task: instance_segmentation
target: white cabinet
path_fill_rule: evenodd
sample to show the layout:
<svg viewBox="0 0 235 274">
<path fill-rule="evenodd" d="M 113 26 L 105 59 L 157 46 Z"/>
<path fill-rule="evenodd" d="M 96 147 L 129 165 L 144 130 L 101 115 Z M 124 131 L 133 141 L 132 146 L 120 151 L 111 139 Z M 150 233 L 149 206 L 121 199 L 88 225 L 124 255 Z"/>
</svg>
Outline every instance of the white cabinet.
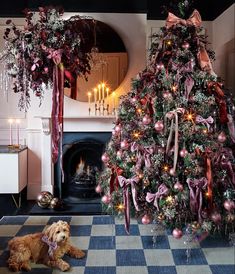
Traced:
<svg viewBox="0 0 235 274">
<path fill-rule="evenodd" d="M 27 183 L 27 149 L 26 147 L 21 149 L 13 150 L 11 150 L 5 147 L 0 147 L 0 194 L 14 194 L 19 193 L 26 187 Z"/>
</svg>

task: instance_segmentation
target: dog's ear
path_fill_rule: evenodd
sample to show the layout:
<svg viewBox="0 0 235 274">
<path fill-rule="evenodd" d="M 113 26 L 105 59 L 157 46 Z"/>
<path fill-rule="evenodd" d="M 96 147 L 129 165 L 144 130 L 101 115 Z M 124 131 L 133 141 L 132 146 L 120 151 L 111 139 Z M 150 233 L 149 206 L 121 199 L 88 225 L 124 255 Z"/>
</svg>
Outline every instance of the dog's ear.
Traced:
<svg viewBox="0 0 235 274">
<path fill-rule="evenodd" d="M 47 236 L 50 241 L 53 241 L 53 237 L 55 230 L 56 224 L 58 223 L 54 223 L 48 227 L 46 227 L 43 231 L 43 233 Z"/>
</svg>

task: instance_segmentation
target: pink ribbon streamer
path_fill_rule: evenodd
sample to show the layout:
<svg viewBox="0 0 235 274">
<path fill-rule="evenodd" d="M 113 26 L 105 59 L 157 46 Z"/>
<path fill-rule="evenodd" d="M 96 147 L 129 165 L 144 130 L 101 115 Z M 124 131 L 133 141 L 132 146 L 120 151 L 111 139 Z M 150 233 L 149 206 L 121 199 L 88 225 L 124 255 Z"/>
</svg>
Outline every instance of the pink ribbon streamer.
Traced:
<svg viewBox="0 0 235 274">
<path fill-rule="evenodd" d="M 213 161 L 214 165 L 220 165 L 222 169 L 223 169 L 227 170 L 228 174 L 227 178 L 235 188 L 235 175 L 231 161 L 235 160 L 234 159 L 233 153 L 231 149 L 229 148 L 223 147 L 216 152 L 214 158 L 213 156 Z"/>
<path fill-rule="evenodd" d="M 194 85 L 194 81 L 192 77 L 188 76 L 185 81 L 184 83 L 185 93 L 185 97 L 188 101 L 189 97 L 189 96 Z"/>
<path fill-rule="evenodd" d="M 170 133 L 168 138 L 166 150 L 166 154 L 168 154 L 173 136 L 174 126 L 174 119 L 172 118 L 175 118 L 175 133 L 174 150 L 174 157 L 173 172 L 177 171 L 176 170 L 176 166 L 177 164 L 179 147 L 178 140 L 178 113 L 183 114 L 184 114 L 185 110 L 184 108 L 177 108 L 176 110 L 168 112 L 166 115 L 166 118 L 170 119 L 171 121 Z"/>
<path fill-rule="evenodd" d="M 200 124 L 199 123 L 206 125 L 208 130 L 209 130 L 210 126 L 210 124 L 213 124 L 214 120 L 210 115 L 208 118 L 204 119 L 202 116 L 198 115 L 196 117 L 196 123 Z"/>
<path fill-rule="evenodd" d="M 137 201 L 137 196 L 136 183 L 137 185 L 139 181 L 139 177 L 137 176 L 135 176 L 129 179 L 126 179 L 126 178 L 122 176 L 118 176 L 119 185 L 120 185 L 123 190 L 123 195 L 125 211 L 125 228 L 127 233 L 129 234 L 130 226 L 130 210 L 129 191 L 128 186 L 131 185 L 131 189 L 133 202 L 135 207 L 136 211 L 140 211 Z"/>
<path fill-rule="evenodd" d="M 231 114 L 227 114 L 228 121 L 227 124 L 229 131 L 230 137 L 233 143 L 235 143 L 235 124 L 233 118 Z"/>
<path fill-rule="evenodd" d="M 201 212 L 202 210 L 203 193 L 202 190 L 205 190 L 207 186 L 208 180 L 204 177 L 200 179 L 193 179 L 189 178 L 188 177 L 187 182 L 190 192 L 190 208 L 193 214 L 198 214 L 198 220 L 200 224 L 202 220 Z"/>
<path fill-rule="evenodd" d="M 148 203 L 152 203 L 150 202 L 154 201 L 154 205 L 157 209 L 159 212 L 158 200 L 162 198 L 163 196 L 168 194 L 168 189 L 165 184 L 162 183 L 158 188 L 158 190 L 155 194 L 148 192 L 146 196 L 146 200 Z"/>
</svg>

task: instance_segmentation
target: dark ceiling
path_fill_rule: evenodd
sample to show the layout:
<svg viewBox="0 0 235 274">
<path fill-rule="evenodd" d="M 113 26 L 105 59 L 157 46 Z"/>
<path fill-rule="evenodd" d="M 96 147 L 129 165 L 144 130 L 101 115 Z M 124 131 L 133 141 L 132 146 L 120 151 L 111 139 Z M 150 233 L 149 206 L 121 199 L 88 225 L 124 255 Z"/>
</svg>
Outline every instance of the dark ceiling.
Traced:
<svg viewBox="0 0 235 274">
<path fill-rule="evenodd" d="M 162 6 L 167 5 L 170 1 L 156 0 L 17 0 L 15 1 L 2 1 L 0 11 L 0 17 L 23 17 L 22 9 L 28 8 L 36 10 L 40 6 L 62 6 L 66 11 L 71 12 L 93 12 L 102 13 L 100 12 L 109 13 L 147 13 L 148 19 L 165 19 L 166 15 L 162 13 Z M 194 7 L 198 9 L 201 14 L 203 20 L 213 20 L 221 14 L 225 10 L 234 3 L 234 0 L 194 0 Z"/>
</svg>

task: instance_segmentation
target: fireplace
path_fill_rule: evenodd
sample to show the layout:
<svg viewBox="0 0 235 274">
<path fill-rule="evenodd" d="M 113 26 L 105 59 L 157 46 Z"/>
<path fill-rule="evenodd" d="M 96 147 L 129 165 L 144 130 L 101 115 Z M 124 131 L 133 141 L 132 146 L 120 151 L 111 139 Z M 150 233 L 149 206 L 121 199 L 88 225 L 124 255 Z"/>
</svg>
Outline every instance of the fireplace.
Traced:
<svg viewBox="0 0 235 274">
<path fill-rule="evenodd" d="M 63 169 L 64 175 L 63 177 L 58 162 L 55 166 L 55 179 L 54 192 L 59 196 L 67 203 L 81 203 L 90 201 L 100 199 L 100 195 L 95 192 L 95 188 L 97 183 L 96 179 L 98 174 L 102 171 L 103 167 L 101 156 L 105 149 L 105 147 L 111 136 L 111 132 L 65 132 L 63 138 Z M 62 179 L 64 177 L 64 182 Z"/>
</svg>

